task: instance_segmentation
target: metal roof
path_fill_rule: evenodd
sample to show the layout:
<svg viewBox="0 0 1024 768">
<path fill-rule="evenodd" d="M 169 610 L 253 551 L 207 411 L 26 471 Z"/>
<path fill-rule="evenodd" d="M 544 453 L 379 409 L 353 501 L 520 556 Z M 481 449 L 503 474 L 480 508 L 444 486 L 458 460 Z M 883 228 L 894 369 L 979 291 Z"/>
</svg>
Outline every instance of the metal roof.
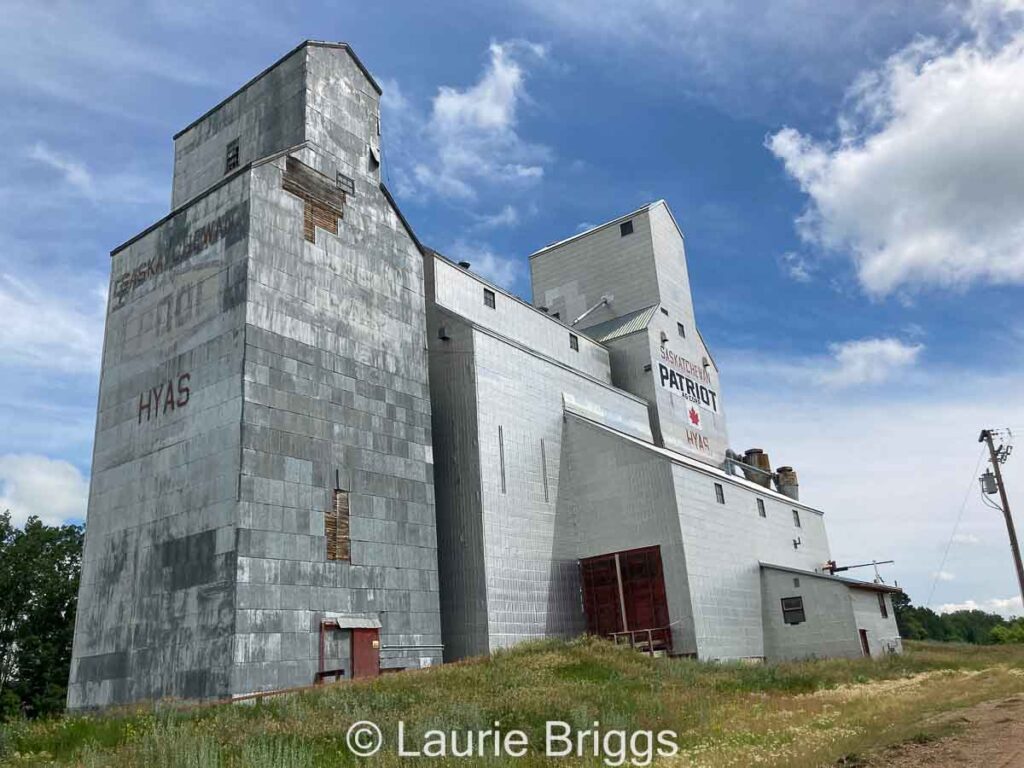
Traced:
<svg viewBox="0 0 1024 768">
<path fill-rule="evenodd" d="M 647 328 L 658 308 L 658 303 L 650 306 L 595 325 L 581 330 L 592 339 L 601 343 L 605 343 Z"/>
<path fill-rule="evenodd" d="M 804 570 L 770 563 L 760 562 L 760 567 L 764 569 L 773 570 L 829 580 L 843 583 L 849 587 L 881 592 L 898 593 L 904 592 L 901 588 L 880 583 L 862 581 L 838 576 L 821 572 Z"/>
</svg>

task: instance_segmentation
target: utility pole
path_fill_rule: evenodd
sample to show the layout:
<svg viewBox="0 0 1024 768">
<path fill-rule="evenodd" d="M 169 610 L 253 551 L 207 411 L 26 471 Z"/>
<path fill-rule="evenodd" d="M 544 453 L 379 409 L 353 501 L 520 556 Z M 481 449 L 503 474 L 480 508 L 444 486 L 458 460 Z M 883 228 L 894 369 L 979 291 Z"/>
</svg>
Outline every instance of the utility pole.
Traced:
<svg viewBox="0 0 1024 768">
<path fill-rule="evenodd" d="M 993 434 L 991 430 L 985 429 L 980 432 L 979 442 L 985 442 L 988 448 L 992 467 L 1001 501 L 1001 510 L 1004 515 L 1012 552 L 1014 559 L 1022 601 L 1024 601 L 1024 569 L 1006 491 L 1001 472 L 1001 465 L 1009 457 L 1009 448 L 1001 446 L 997 451 L 993 442 Z M 990 492 L 985 489 L 983 484 L 983 492 Z"/>
</svg>

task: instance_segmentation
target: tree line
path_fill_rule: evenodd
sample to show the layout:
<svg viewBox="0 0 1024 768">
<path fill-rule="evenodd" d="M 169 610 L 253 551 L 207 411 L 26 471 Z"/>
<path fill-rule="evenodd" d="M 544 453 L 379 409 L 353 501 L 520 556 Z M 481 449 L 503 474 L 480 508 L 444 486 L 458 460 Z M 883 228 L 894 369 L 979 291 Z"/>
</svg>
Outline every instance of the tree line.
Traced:
<svg viewBox="0 0 1024 768">
<path fill-rule="evenodd" d="M 32 516 L 21 529 L 13 525 L 9 511 L 0 514 L 0 721 L 20 716 L 35 717 L 61 712 L 64 708 L 70 664 L 82 553 L 83 527 L 74 525 L 49 526 Z"/>
<path fill-rule="evenodd" d="M 929 608 L 912 605 L 910 598 L 904 593 L 893 594 L 893 604 L 895 616 L 901 637 L 906 639 L 979 644 L 1024 643 L 1024 618 L 1015 618 L 1008 620 L 999 615 L 978 610 L 963 610 L 939 614 Z"/>
</svg>

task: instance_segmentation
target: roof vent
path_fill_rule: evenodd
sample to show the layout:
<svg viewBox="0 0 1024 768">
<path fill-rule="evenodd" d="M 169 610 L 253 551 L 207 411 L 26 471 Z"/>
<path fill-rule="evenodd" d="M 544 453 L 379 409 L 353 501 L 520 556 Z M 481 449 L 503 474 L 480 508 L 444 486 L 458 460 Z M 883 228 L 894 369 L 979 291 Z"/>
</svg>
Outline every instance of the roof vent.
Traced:
<svg viewBox="0 0 1024 768">
<path fill-rule="evenodd" d="M 459 261 L 458 264 L 461 268 L 468 270 L 471 266 L 471 262 L 467 261 Z"/>
</svg>

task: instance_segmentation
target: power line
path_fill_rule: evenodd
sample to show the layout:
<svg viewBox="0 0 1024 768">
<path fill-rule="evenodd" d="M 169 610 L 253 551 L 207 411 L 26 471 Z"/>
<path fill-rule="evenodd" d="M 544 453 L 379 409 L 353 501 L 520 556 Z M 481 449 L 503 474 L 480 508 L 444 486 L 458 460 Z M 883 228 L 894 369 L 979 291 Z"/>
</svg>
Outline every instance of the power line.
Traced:
<svg viewBox="0 0 1024 768">
<path fill-rule="evenodd" d="M 968 483 L 956 521 L 948 541 L 940 564 L 933 577 L 933 581 L 925 607 L 930 607 L 937 583 L 945 565 L 951 546 L 963 517 L 964 512 L 984 456 L 985 448 L 983 445 L 979 452 L 978 460 Z"/>
</svg>

